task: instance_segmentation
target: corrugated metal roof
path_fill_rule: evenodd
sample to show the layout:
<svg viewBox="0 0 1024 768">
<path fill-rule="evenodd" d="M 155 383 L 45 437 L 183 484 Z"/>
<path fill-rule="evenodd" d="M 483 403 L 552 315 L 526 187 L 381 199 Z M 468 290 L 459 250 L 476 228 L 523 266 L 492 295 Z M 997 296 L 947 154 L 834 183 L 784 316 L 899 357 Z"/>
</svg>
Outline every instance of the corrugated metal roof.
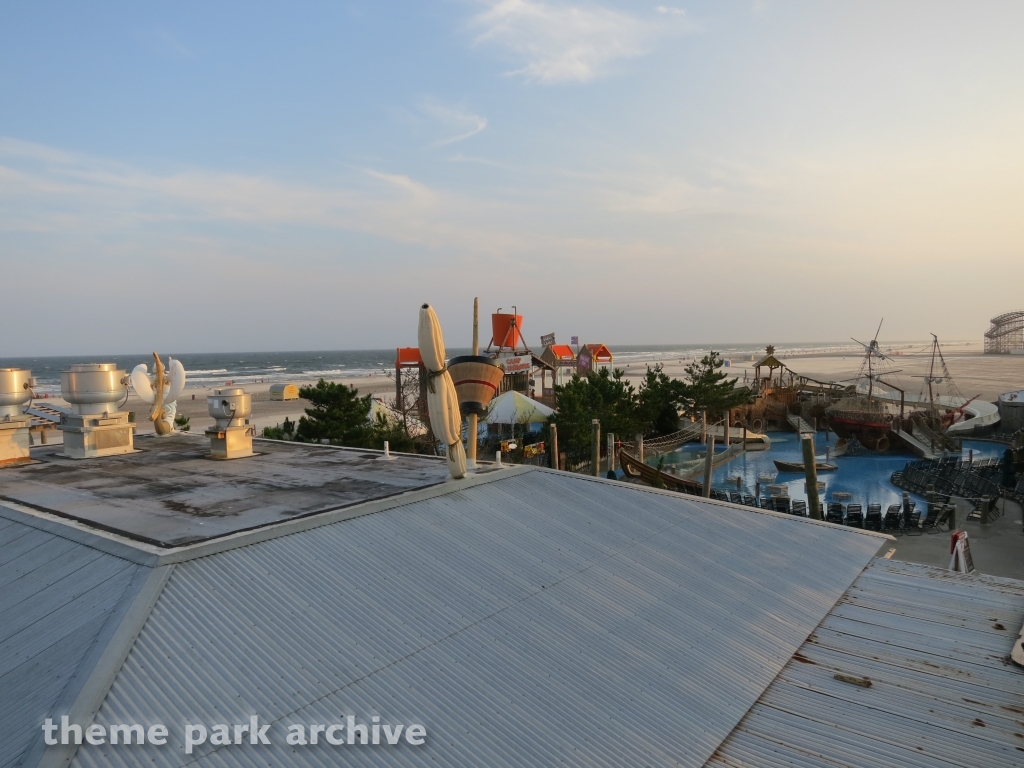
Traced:
<svg viewBox="0 0 1024 768">
<path fill-rule="evenodd" d="M 165 722 L 173 729 L 167 747 L 82 747 L 73 765 L 236 766 L 259 762 L 302 766 L 333 764 L 340 748 L 348 762 L 395 765 L 672 764 L 702 766 L 879 548 L 880 539 L 841 528 L 538 470 L 380 512 L 178 564 L 95 718 L 98 723 Z M 426 747 L 286 747 L 286 724 L 339 721 L 343 714 L 381 715 L 383 722 L 423 722 L 429 731 Z M 192 756 L 183 755 L 181 725 L 186 722 L 244 722 L 252 712 L 273 723 L 274 747 L 199 747 Z"/>
<path fill-rule="evenodd" d="M 17 765 L 31 743 L 40 737 L 40 726 L 46 716 L 52 716 L 66 688 L 95 642 L 100 630 L 121 600 L 138 566 L 121 559 L 0 516 L 0 735 L 0 768 Z"/>
<path fill-rule="evenodd" d="M 1024 582 L 990 577 L 959 575 L 931 566 L 876 560 L 857 580 L 708 763 L 715 767 L 759 766 L 879 766 L 935 768 L 946 766 L 1024 766 L 1024 671 L 1009 661 L 1008 655 L 1024 618 Z M 871 686 L 864 688 L 834 679 L 836 674 L 870 678 Z"/>
</svg>

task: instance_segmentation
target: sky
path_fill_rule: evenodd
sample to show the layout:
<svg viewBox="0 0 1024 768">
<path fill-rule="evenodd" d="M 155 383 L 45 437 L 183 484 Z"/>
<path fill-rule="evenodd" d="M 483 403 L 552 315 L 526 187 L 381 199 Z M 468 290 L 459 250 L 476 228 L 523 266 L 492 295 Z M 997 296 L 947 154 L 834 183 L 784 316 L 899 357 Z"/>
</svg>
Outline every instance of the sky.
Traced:
<svg viewBox="0 0 1024 768">
<path fill-rule="evenodd" d="M 483 314 L 517 305 L 530 344 L 546 333 L 614 344 L 831 341 L 871 335 L 884 316 L 883 339 L 981 339 L 991 316 L 1024 306 L 1024 2 L 542 2 L 535 0 L 441 0 L 292 3 L 175 3 L 7 3 L 0 29 L 0 286 L 4 318 L 0 357 L 22 355 L 387 348 L 415 344 L 418 306 L 435 305 L 450 347 L 468 345 L 474 296 Z"/>
</svg>

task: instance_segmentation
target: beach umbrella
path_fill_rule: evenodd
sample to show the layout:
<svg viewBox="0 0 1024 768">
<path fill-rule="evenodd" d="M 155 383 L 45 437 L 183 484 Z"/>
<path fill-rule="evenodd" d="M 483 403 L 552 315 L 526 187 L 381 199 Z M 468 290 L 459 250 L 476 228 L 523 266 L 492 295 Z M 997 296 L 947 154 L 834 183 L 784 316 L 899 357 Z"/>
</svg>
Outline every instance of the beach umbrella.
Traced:
<svg viewBox="0 0 1024 768">
<path fill-rule="evenodd" d="M 435 436 L 447 445 L 448 467 L 453 478 L 463 478 L 466 473 L 466 455 L 461 439 L 461 418 L 457 393 L 453 381 L 445 366 L 446 353 L 440 324 L 434 311 L 427 303 L 421 307 L 419 318 L 418 339 L 420 354 L 427 372 L 427 399 L 429 420 Z"/>
</svg>

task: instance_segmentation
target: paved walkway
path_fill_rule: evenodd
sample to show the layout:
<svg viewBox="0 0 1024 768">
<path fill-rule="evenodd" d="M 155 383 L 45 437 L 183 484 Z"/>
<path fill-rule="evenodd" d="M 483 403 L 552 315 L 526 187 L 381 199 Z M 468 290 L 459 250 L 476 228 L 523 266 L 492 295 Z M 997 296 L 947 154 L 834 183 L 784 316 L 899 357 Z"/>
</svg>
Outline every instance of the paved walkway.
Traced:
<svg viewBox="0 0 1024 768">
<path fill-rule="evenodd" d="M 1017 503 L 1002 499 L 997 503 L 1005 509 L 1003 515 L 990 524 L 983 526 L 977 521 L 964 522 L 958 519 L 958 527 L 968 532 L 972 557 L 978 573 L 1024 580 L 1024 531 L 1022 527 L 1022 509 Z M 917 536 L 897 536 L 893 545 L 896 549 L 893 559 L 939 566 L 944 568 L 948 566 L 950 558 L 950 533 L 927 533 Z"/>
</svg>

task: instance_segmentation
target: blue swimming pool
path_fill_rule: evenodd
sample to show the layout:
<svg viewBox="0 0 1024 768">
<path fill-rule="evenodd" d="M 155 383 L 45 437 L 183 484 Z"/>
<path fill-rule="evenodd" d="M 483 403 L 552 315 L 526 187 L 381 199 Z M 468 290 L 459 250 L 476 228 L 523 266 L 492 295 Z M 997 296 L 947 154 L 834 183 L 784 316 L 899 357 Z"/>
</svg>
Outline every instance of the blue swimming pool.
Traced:
<svg viewBox="0 0 1024 768">
<path fill-rule="evenodd" d="M 766 495 L 765 486 L 770 483 L 787 485 L 792 499 L 806 499 L 804 475 L 796 473 L 779 473 L 772 460 L 802 461 L 802 451 L 798 436 L 794 433 L 774 432 L 770 434 L 772 445 L 767 451 L 747 451 L 713 471 L 713 488 L 755 494 L 759 483 L 762 496 Z M 862 504 L 879 503 L 883 506 L 901 501 L 901 491 L 890 483 L 891 474 L 913 459 L 910 455 L 869 453 L 858 456 L 843 456 L 829 460 L 840 468 L 836 472 L 820 473 L 817 480 L 825 483 L 825 490 L 819 493 L 822 500 L 829 501 L 833 492 L 846 492 L 851 494 L 849 501 Z M 974 441 L 963 441 L 964 458 L 972 450 L 975 459 L 1000 457 L 1005 449 L 1002 444 Z M 665 456 L 665 468 L 697 457 L 702 449 L 698 444 L 691 444 Z M 834 433 L 829 434 L 827 444 L 825 432 L 818 432 L 815 441 L 819 461 L 825 456 L 826 446 L 835 446 L 836 438 Z M 769 475 L 773 478 L 769 480 L 760 479 Z M 738 490 L 736 478 L 740 478 L 740 486 Z"/>
</svg>

